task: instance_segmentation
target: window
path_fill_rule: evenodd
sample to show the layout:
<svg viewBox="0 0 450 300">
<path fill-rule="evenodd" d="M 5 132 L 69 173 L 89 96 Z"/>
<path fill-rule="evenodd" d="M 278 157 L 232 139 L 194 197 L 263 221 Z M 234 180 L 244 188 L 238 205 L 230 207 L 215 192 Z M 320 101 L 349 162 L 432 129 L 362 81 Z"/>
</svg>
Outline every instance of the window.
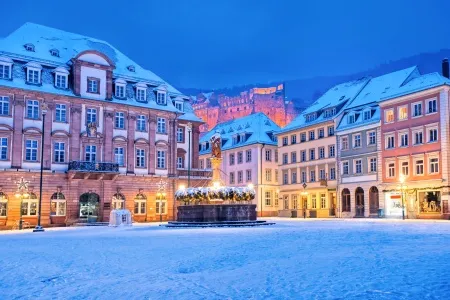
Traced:
<svg viewBox="0 0 450 300">
<path fill-rule="evenodd" d="M 387 136 L 386 139 L 386 149 L 393 149 L 395 146 L 395 140 L 394 136 Z"/>
<path fill-rule="evenodd" d="M 309 153 L 310 157 L 310 160 L 314 160 L 315 158 L 315 149 L 310 149 Z"/>
<path fill-rule="evenodd" d="M 315 138 L 315 132 L 314 131 L 310 131 L 309 134 L 309 140 L 314 140 Z"/>
<path fill-rule="evenodd" d="M 414 175 L 423 175 L 424 173 L 424 161 L 422 160 L 416 160 L 415 162 L 416 168 L 415 167 L 416 174 Z"/>
<path fill-rule="evenodd" d="M 291 183 L 293 184 L 297 183 L 297 173 L 294 169 L 291 173 Z"/>
<path fill-rule="evenodd" d="M 287 195 L 283 196 L 283 209 L 289 209 L 289 197 L 290 196 Z"/>
<path fill-rule="evenodd" d="M 311 170 L 310 173 L 310 182 L 315 182 L 316 180 L 316 174 L 314 170 Z"/>
<path fill-rule="evenodd" d="M 328 129 L 328 136 L 334 136 L 334 126 L 329 126 Z"/>
<path fill-rule="evenodd" d="M 395 177 L 395 163 L 389 163 L 388 166 L 388 174 L 387 174 L 388 176 L 387 177 L 391 178 Z"/>
<path fill-rule="evenodd" d="M 183 111 L 183 103 L 179 101 L 176 101 L 175 104 L 176 109 L 177 109 L 181 111 Z"/>
<path fill-rule="evenodd" d="M 238 152 L 237 155 L 237 162 L 238 164 L 242 164 L 243 162 L 243 152 Z"/>
<path fill-rule="evenodd" d="M 112 208 L 115 209 L 124 209 L 125 203 L 125 198 L 122 194 L 118 193 L 117 193 L 113 195 L 112 200 Z"/>
<path fill-rule="evenodd" d="M 26 140 L 26 151 L 25 160 L 28 161 L 33 161 L 33 162 L 37 161 L 38 144 L 37 140 Z"/>
<path fill-rule="evenodd" d="M 238 183 L 242 183 L 243 181 L 243 171 L 239 171 L 237 172 L 238 178 Z"/>
<path fill-rule="evenodd" d="M 376 145 L 376 133 L 375 131 L 371 131 L 367 133 L 368 141 L 368 145 Z"/>
<path fill-rule="evenodd" d="M 3 79 L 10 79 L 11 77 L 11 64 L 0 64 L 0 78 Z"/>
<path fill-rule="evenodd" d="M 353 148 L 360 148 L 361 146 L 361 134 L 355 134 L 354 137 L 354 143 Z"/>
<path fill-rule="evenodd" d="M 6 217 L 7 215 L 8 208 L 7 205 L 8 199 L 6 195 L 2 192 L 0 192 L 0 217 Z"/>
<path fill-rule="evenodd" d="M 136 167 L 140 168 L 144 168 L 145 166 L 145 150 L 143 149 L 136 149 Z"/>
<path fill-rule="evenodd" d="M 369 172 L 372 173 L 376 172 L 377 170 L 377 158 L 373 157 L 374 158 L 369 158 Z"/>
<path fill-rule="evenodd" d="M 246 170 L 246 180 L 247 182 L 251 182 L 252 178 L 252 174 L 251 170 Z"/>
<path fill-rule="evenodd" d="M 400 134 L 400 147 L 407 147 L 408 145 L 408 133 L 404 133 Z"/>
<path fill-rule="evenodd" d="M 5 96 L 0 96 L 0 115 L 3 116 L 8 116 L 9 114 L 9 105 L 10 107 L 9 101 L 9 97 Z"/>
<path fill-rule="evenodd" d="M 165 200 L 156 200 L 156 214 L 167 214 L 167 201 Z"/>
<path fill-rule="evenodd" d="M 184 142 L 184 131 L 182 127 L 178 127 L 177 130 L 177 142 L 181 142 L 180 143 Z"/>
<path fill-rule="evenodd" d="M 166 105 L 166 93 L 162 92 L 157 92 L 157 95 L 156 100 L 157 104 L 162 105 Z"/>
<path fill-rule="evenodd" d="M 58 74 L 58 72 L 55 76 L 55 86 L 59 88 L 66 89 L 67 87 L 68 80 L 67 79 L 67 75 L 65 74 Z"/>
<path fill-rule="evenodd" d="M 313 113 L 306 116 L 306 122 L 310 122 L 315 120 L 316 118 L 316 113 Z"/>
<path fill-rule="evenodd" d="M 146 131 L 146 116 L 144 115 L 138 115 L 136 119 L 136 125 L 137 131 L 144 132 Z"/>
<path fill-rule="evenodd" d="M 284 164 L 288 164 L 288 155 L 289 154 L 285 153 L 281 156 L 283 157 L 282 160 L 283 165 Z"/>
<path fill-rule="evenodd" d="M 271 150 L 266 150 L 265 153 L 265 160 L 268 161 L 272 161 L 272 157 L 271 153 L 272 154 Z"/>
<path fill-rule="evenodd" d="M 319 154 L 319 159 L 321 159 L 325 158 L 325 149 L 324 147 L 320 147 L 318 148 Z"/>
<path fill-rule="evenodd" d="M 297 161 L 297 154 L 296 152 L 292 152 L 291 155 L 291 163 L 296 163 Z"/>
<path fill-rule="evenodd" d="M 183 157 L 177 157 L 177 168 L 180 169 L 184 168 L 184 164 Z"/>
<path fill-rule="evenodd" d="M 342 137 L 341 140 L 341 150 L 348 150 L 349 147 L 348 142 L 348 137 Z"/>
<path fill-rule="evenodd" d="M 115 115 L 115 127 L 119 129 L 124 129 L 125 127 L 125 121 L 124 113 L 122 112 L 116 112 Z"/>
<path fill-rule="evenodd" d="M 160 133 L 164 133 L 162 134 L 166 133 L 166 120 L 167 119 L 158 117 L 157 120 L 157 132 Z"/>
<path fill-rule="evenodd" d="M 136 91 L 136 99 L 139 101 L 146 101 L 146 89 L 142 88 L 137 88 Z"/>
<path fill-rule="evenodd" d="M 54 145 L 54 161 L 57 163 L 64 163 L 65 161 L 65 143 L 61 142 L 55 142 Z"/>
<path fill-rule="evenodd" d="M 234 184 L 235 182 L 235 174 L 234 172 L 230 172 L 229 177 L 230 184 Z"/>
<path fill-rule="evenodd" d="M 321 209 L 325 209 L 326 207 L 326 196 L 323 192 L 321 195 L 320 193 L 321 205 Z"/>
<path fill-rule="evenodd" d="M 34 193 L 30 193 L 30 194 L 29 198 L 23 199 L 21 208 L 22 212 L 21 211 L 22 216 L 36 216 L 38 211 L 38 203 L 36 195 Z"/>
<path fill-rule="evenodd" d="M 85 160 L 88 162 L 95 162 L 96 160 L 96 153 L 97 147 L 94 145 L 87 145 L 85 151 Z"/>
<path fill-rule="evenodd" d="M 312 209 L 316 209 L 317 207 L 316 194 L 312 194 L 311 197 L 311 207 Z"/>
<path fill-rule="evenodd" d="M 204 160 L 202 159 L 200 159 L 199 162 L 200 169 L 204 169 Z"/>
<path fill-rule="evenodd" d="M 279 205 L 279 196 L 277 192 L 275 192 L 274 195 L 274 206 L 278 207 Z"/>
<path fill-rule="evenodd" d="M 420 101 L 419 103 L 415 103 L 411 106 L 413 106 L 413 117 L 418 117 L 422 115 L 422 104 Z"/>
<path fill-rule="evenodd" d="M 32 119 L 39 119 L 39 101 L 35 100 L 27 100 L 27 118 Z"/>
<path fill-rule="evenodd" d="M 324 169 L 320 169 L 319 172 L 319 180 L 325 180 L 326 178 L 325 171 Z"/>
<path fill-rule="evenodd" d="M 349 114 L 348 119 L 348 123 L 351 124 L 355 123 L 355 114 L 353 113 L 351 114 Z"/>
<path fill-rule="evenodd" d="M 438 139 L 438 133 L 437 129 L 429 129 L 429 140 L 430 144 L 432 142 L 436 142 Z"/>
<path fill-rule="evenodd" d="M 67 115 L 66 110 L 66 105 L 64 104 L 56 104 L 55 109 L 55 121 L 58 122 L 65 122 L 67 121 L 66 116 Z"/>
<path fill-rule="evenodd" d="M 287 146 L 288 144 L 288 138 L 287 137 L 283 137 L 282 140 L 282 144 L 283 146 Z"/>
<path fill-rule="evenodd" d="M 357 159 L 356 161 L 355 159 L 355 173 L 358 174 L 362 174 L 362 161 L 361 159 Z"/>
<path fill-rule="evenodd" d="M 157 153 L 157 168 L 160 169 L 165 169 L 166 167 L 166 152 L 161 150 L 158 150 Z"/>
<path fill-rule="evenodd" d="M 146 214 L 146 196 L 140 193 L 141 194 L 136 195 L 135 199 L 134 200 L 134 214 L 137 215 L 141 215 Z"/>
<path fill-rule="evenodd" d="M 429 169 L 430 174 L 440 173 L 439 172 L 439 159 L 437 158 L 431 158 L 429 159 L 430 171 Z"/>
<path fill-rule="evenodd" d="M 235 163 L 235 154 L 229 154 L 229 165 L 234 165 Z"/>
<path fill-rule="evenodd" d="M 41 70 L 28 67 L 27 70 L 27 82 L 33 84 L 39 84 L 40 82 L 40 76 Z"/>
<path fill-rule="evenodd" d="M 386 110 L 385 111 L 385 123 L 390 123 L 394 122 L 394 110 L 392 109 L 388 109 Z"/>
<path fill-rule="evenodd" d="M 429 114 L 438 112 L 437 111 L 437 100 L 435 99 L 431 99 L 433 100 L 428 100 L 427 103 L 427 113 Z"/>
<path fill-rule="evenodd" d="M 66 203 L 65 196 L 60 192 L 56 193 L 54 193 L 51 197 L 50 215 L 53 216 L 65 216 L 66 214 Z"/>
<path fill-rule="evenodd" d="M 407 161 L 403 161 L 401 164 L 401 174 L 405 176 L 405 177 L 409 175 L 409 162 Z"/>
<path fill-rule="evenodd" d="M 125 166 L 124 157 L 124 148 L 122 147 L 118 147 L 114 149 L 114 155 L 115 163 L 116 163 L 120 166 Z"/>
<path fill-rule="evenodd" d="M 246 162 L 251 162 L 252 158 L 252 152 L 251 150 L 247 150 L 246 153 Z"/>
<path fill-rule="evenodd" d="M 335 180 L 336 178 L 336 168 L 332 167 L 331 169 L 330 167 L 330 174 L 329 179 L 331 180 Z"/>
<path fill-rule="evenodd" d="M 93 108 L 88 108 L 87 111 L 87 124 L 94 123 L 98 122 L 97 121 L 97 109 Z"/>
<path fill-rule="evenodd" d="M 306 142 L 306 132 L 305 134 L 304 132 L 300 134 L 300 142 Z"/>
<path fill-rule="evenodd" d="M 305 171 L 302 171 L 301 174 L 301 183 L 306 183 L 307 181 L 307 175 Z"/>
<path fill-rule="evenodd" d="M 296 210 L 297 208 L 298 210 L 298 199 L 297 195 L 293 195 L 291 196 L 292 202 L 292 208 Z"/>
<path fill-rule="evenodd" d="M 319 140 L 320 138 L 324 138 L 324 129 L 322 128 L 321 127 L 318 131 L 318 136 Z"/>
<path fill-rule="evenodd" d="M 329 156 L 330 158 L 335 157 L 335 145 L 330 145 L 329 148 Z"/>
<path fill-rule="evenodd" d="M 0 160 L 7 160 L 8 156 L 8 139 L 5 137 L 1 137 L 0 140 Z"/>
<path fill-rule="evenodd" d="M 416 132 L 415 133 L 415 139 L 414 143 L 415 145 L 419 145 L 423 143 L 423 133 L 422 131 L 418 131 Z"/>
<path fill-rule="evenodd" d="M 365 110 L 363 113 L 363 120 L 369 120 L 371 117 L 371 110 Z"/>
<path fill-rule="evenodd" d="M 296 144 L 297 142 L 297 135 L 291 135 L 291 144 Z"/>
<path fill-rule="evenodd" d="M 271 206 L 272 204 L 272 195 L 271 191 L 266 191 L 265 194 L 265 205 L 267 206 Z"/>
<path fill-rule="evenodd" d="M 349 175 L 349 163 L 350 162 L 346 161 L 342 163 L 343 173 L 343 175 Z"/>
<path fill-rule="evenodd" d="M 90 93 L 99 93 L 99 79 L 93 78 L 88 78 L 87 81 L 87 92 Z"/>
<path fill-rule="evenodd" d="M 305 162 L 306 160 L 306 150 L 302 150 L 301 153 L 301 162 Z"/>
<path fill-rule="evenodd" d="M 398 108 L 398 119 L 399 121 L 408 119 L 408 107 L 406 106 L 402 106 Z"/>
</svg>

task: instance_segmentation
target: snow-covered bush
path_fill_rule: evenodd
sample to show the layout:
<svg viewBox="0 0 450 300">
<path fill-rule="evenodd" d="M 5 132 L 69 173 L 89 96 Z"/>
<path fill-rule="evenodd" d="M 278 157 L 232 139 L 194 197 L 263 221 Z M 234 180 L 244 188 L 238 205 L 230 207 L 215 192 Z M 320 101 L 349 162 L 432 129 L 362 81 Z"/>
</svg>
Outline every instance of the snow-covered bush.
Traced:
<svg viewBox="0 0 450 300">
<path fill-rule="evenodd" d="M 181 189 L 175 192 L 175 199 L 184 203 L 188 204 L 192 202 L 196 204 L 204 203 L 208 203 L 212 200 L 219 200 L 233 202 L 247 202 L 252 201 L 255 197 L 255 191 L 253 188 L 245 187 L 221 187 L 217 188 L 211 187 L 201 187 L 197 188 L 193 188 Z"/>
</svg>

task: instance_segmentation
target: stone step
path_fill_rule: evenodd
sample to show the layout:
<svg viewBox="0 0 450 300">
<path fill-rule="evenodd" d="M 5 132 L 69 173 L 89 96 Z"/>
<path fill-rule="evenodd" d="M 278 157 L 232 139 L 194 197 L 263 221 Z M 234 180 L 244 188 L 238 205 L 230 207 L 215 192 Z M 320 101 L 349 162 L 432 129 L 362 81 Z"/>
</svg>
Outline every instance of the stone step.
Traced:
<svg viewBox="0 0 450 300">
<path fill-rule="evenodd" d="M 86 226 L 108 226 L 109 224 L 109 222 L 81 222 L 77 223 L 74 223 L 73 226 L 81 227 Z"/>
<path fill-rule="evenodd" d="M 275 223 L 264 221 L 228 221 L 224 222 L 170 222 L 165 225 L 159 225 L 167 228 L 197 228 L 218 227 L 250 227 L 259 226 L 274 225 Z"/>
</svg>

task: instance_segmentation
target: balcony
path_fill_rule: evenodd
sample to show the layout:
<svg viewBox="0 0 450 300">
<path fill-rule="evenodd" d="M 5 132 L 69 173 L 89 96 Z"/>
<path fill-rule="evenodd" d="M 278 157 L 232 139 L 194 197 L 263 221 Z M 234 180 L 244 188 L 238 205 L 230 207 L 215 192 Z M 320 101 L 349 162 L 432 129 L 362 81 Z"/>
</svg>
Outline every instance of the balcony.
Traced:
<svg viewBox="0 0 450 300">
<path fill-rule="evenodd" d="M 191 169 L 190 172 L 190 177 L 193 178 L 211 179 L 212 177 L 212 170 L 210 169 Z M 188 170 L 183 168 L 178 168 L 177 171 L 178 177 L 183 178 L 187 178 L 188 176 Z"/>
<path fill-rule="evenodd" d="M 77 161 L 71 161 L 68 165 L 68 173 L 70 179 L 78 179 L 109 180 L 113 180 L 118 177 L 119 171 L 119 166 L 117 163 L 107 162 L 99 162 Z"/>
</svg>

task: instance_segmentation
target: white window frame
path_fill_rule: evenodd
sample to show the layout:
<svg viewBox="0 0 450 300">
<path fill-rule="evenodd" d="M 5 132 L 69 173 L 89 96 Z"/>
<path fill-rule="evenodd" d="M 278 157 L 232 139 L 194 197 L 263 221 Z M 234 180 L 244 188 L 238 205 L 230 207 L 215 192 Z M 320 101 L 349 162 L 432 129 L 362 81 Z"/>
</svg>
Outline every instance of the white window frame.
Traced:
<svg viewBox="0 0 450 300">
<path fill-rule="evenodd" d="M 52 215 L 51 212 L 51 208 L 50 210 L 51 217 L 52 216 L 66 216 L 67 212 L 67 208 L 66 201 L 65 199 L 51 199 L 50 202 L 52 203 L 56 203 L 56 213 Z M 64 207 L 64 214 L 61 214 L 60 211 L 60 206 L 63 205 Z M 49 206 L 51 207 L 51 205 Z"/>
<path fill-rule="evenodd" d="M 354 124 L 356 121 L 356 114 L 354 113 L 350 113 L 348 116 L 348 124 Z"/>
<path fill-rule="evenodd" d="M 57 103 L 55 106 L 55 120 L 56 122 L 67 123 L 67 105 L 65 104 Z"/>
<path fill-rule="evenodd" d="M 357 134 L 353 134 L 353 148 L 356 149 L 361 148 L 362 146 L 362 137 L 361 133 L 355 133 Z M 358 141 L 358 146 L 357 144 Z M 357 138 L 358 136 L 358 140 Z"/>
<path fill-rule="evenodd" d="M 418 158 L 414 158 L 413 160 L 414 164 L 414 176 L 424 176 L 425 174 L 425 159 L 422 157 Z M 421 174 L 417 172 L 419 166 L 418 161 L 422 161 L 421 165 L 421 169 L 422 173 Z"/>
<path fill-rule="evenodd" d="M 5 73 L 5 69 L 7 68 L 9 69 L 8 72 L 7 77 L 4 76 L 0 76 L 0 79 L 11 79 L 12 71 L 12 64 L 14 63 L 0 62 L 0 68 L 3 70 L 0 73 L 2 75 Z"/>
<path fill-rule="evenodd" d="M 413 132 L 414 138 L 414 142 L 413 146 L 422 145 L 424 144 L 424 133 L 422 129 L 420 130 L 414 130 Z M 417 143 L 417 134 L 420 133 L 421 138 L 421 142 L 419 143 Z"/>
<path fill-rule="evenodd" d="M 175 101 L 175 108 L 181 111 L 184 111 L 184 103 L 181 101 Z"/>
<path fill-rule="evenodd" d="M 408 177 L 410 173 L 409 162 L 409 160 L 401 160 L 400 162 L 399 160 L 400 168 L 400 174 L 404 176 L 404 177 Z M 406 170 L 407 172 L 404 171 Z M 404 164 L 405 163 L 407 164 Z"/>
<path fill-rule="evenodd" d="M 0 116 L 9 116 L 10 114 L 11 105 L 10 101 L 10 97 L 8 96 L 0 96 Z"/>
<path fill-rule="evenodd" d="M 28 83 L 35 84 L 40 84 L 41 82 L 41 72 L 42 70 L 38 68 L 31 67 L 27 67 L 27 77 L 26 79 Z M 31 76 L 32 80 L 33 78 L 32 82 L 30 79 L 30 75 L 33 74 L 35 73 L 33 72 L 37 72 L 37 81 L 35 80 L 36 78 L 36 76 Z"/>
<path fill-rule="evenodd" d="M 144 115 L 138 115 L 136 119 L 136 130 L 140 132 L 146 132 L 146 116 Z"/>
<path fill-rule="evenodd" d="M 117 129 L 125 129 L 125 113 L 123 112 L 115 112 L 114 124 L 114 128 Z"/>
<path fill-rule="evenodd" d="M 412 115 L 411 113 L 412 118 L 418 118 L 423 116 L 424 114 L 423 107 L 423 103 L 422 101 L 418 101 L 418 102 L 411 103 L 411 109 Z M 420 114 L 418 115 L 416 115 L 416 111 L 415 109 L 416 105 L 419 105 L 419 103 L 421 107 Z"/>
<path fill-rule="evenodd" d="M 65 151 L 66 147 L 64 142 L 55 141 L 57 142 L 54 142 L 54 162 L 57 163 L 65 163 Z"/>
<path fill-rule="evenodd" d="M 157 117 L 157 133 L 162 134 L 166 134 L 167 131 L 166 120 L 165 118 Z"/>
<path fill-rule="evenodd" d="M 410 146 L 410 142 L 409 133 L 408 131 L 402 131 L 404 132 L 399 132 L 399 136 L 398 145 L 399 148 L 405 148 Z M 406 141 L 406 144 L 403 143 Z"/>
<path fill-rule="evenodd" d="M 439 161 L 439 157 L 437 156 L 429 156 L 428 159 L 428 170 L 429 174 L 439 174 L 440 170 Z M 437 172 L 435 167 L 434 169 L 433 166 L 434 165 L 437 164 Z M 432 162 L 431 160 L 437 160 L 436 162 Z"/>
<path fill-rule="evenodd" d="M 349 175 L 350 172 L 349 167 L 349 162 L 348 160 L 346 161 L 342 161 L 342 175 Z"/>
<path fill-rule="evenodd" d="M 118 98 L 124 99 L 126 96 L 126 84 L 120 83 L 115 83 L 115 97 Z"/>
<path fill-rule="evenodd" d="M 408 120 L 409 117 L 408 112 L 408 105 L 402 105 L 397 108 L 397 120 L 399 121 L 403 121 Z M 406 115 L 403 119 L 401 116 L 401 111 L 402 109 L 406 109 Z"/>
<path fill-rule="evenodd" d="M 68 87 L 68 74 L 61 73 L 59 72 L 55 72 L 55 87 L 63 89 L 67 89 Z M 64 81 L 64 85 L 61 85 L 62 81 L 63 79 Z"/>
<path fill-rule="evenodd" d="M 145 157 L 146 157 L 145 153 L 145 149 L 138 148 L 137 147 L 135 151 L 136 159 L 136 168 L 145 168 L 146 166 L 146 161 Z"/>
<path fill-rule="evenodd" d="M 97 146 L 95 145 L 86 145 L 85 150 L 85 161 L 90 162 L 96 162 L 97 154 Z"/>
<path fill-rule="evenodd" d="M 265 206 L 272 206 L 272 192 L 270 191 L 265 191 Z"/>
<path fill-rule="evenodd" d="M 266 169 L 265 172 L 265 176 L 266 182 L 271 182 L 272 180 L 272 169 Z"/>
<path fill-rule="evenodd" d="M 354 170 L 354 174 L 359 174 L 359 175 L 363 173 L 363 166 L 362 159 L 355 159 L 353 164 Z M 358 173 L 358 167 L 357 169 L 358 161 L 360 166 L 360 170 Z"/>
<path fill-rule="evenodd" d="M 97 109 L 95 108 L 87 108 L 86 111 L 86 120 L 87 124 L 92 123 L 97 123 Z"/>
<path fill-rule="evenodd" d="M 99 80 L 95 78 L 88 78 L 87 81 L 87 92 L 89 93 L 98 94 L 99 92 Z"/>
<path fill-rule="evenodd" d="M 349 140 L 348 136 L 344 136 L 342 137 L 341 138 L 341 151 L 344 151 L 349 150 L 349 142 L 348 142 Z"/>
<path fill-rule="evenodd" d="M 28 119 L 33 119 L 35 120 L 40 119 L 40 104 L 38 100 L 33 100 L 29 99 L 26 103 L 26 115 Z M 29 109 L 31 106 L 31 115 L 29 115 Z"/>
<path fill-rule="evenodd" d="M 371 113 L 371 109 L 367 109 L 363 111 L 363 120 L 367 120 L 371 119 L 372 115 Z M 368 113 L 368 118 L 367 116 Z"/>
<path fill-rule="evenodd" d="M 146 213 L 147 203 L 147 199 L 134 199 L 134 215 L 145 215 Z M 136 210 L 136 205 L 137 207 L 137 213 Z M 142 204 L 144 204 L 143 206 L 142 208 Z"/>
<path fill-rule="evenodd" d="M 39 141 L 34 139 L 29 139 L 25 140 L 25 161 L 32 162 L 38 162 L 38 151 Z"/>
<path fill-rule="evenodd" d="M 367 159 L 368 169 L 368 173 L 376 173 L 378 168 L 377 167 L 377 157 L 368 157 Z"/>
<path fill-rule="evenodd" d="M 157 91 L 156 96 L 156 103 L 159 105 L 167 105 L 167 96 L 166 92 L 161 91 Z"/>
<path fill-rule="evenodd" d="M 396 162 L 394 161 L 387 161 L 386 164 L 386 177 L 389 178 L 395 178 L 396 174 Z M 393 164 L 393 169 L 392 167 L 393 173 L 394 174 L 391 174 L 391 170 L 390 165 Z"/>
<path fill-rule="evenodd" d="M 386 150 L 395 149 L 395 134 L 389 134 L 385 136 L 385 148 Z M 390 138 L 394 138 L 393 139 L 392 147 L 389 147 L 389 140 Z"/>
<path fill-rule="evenodd" d="M 136 90 L 136 100 L 141 101 L 146 101 L 146 94 L 147 90 L 145 88 L 137 87 Z"/>
<path fill-rule="evenodd" d="M 8 137 L 0 137 L 0 160 L 4 161 L 8 160 Z"/>
<path fill-rule="evenodd" d="M 384 112 L 384 122 L 385 124 L 389 124 L 395 122 L 395 116 L 394 109 L 392 108 L 388 109 L 385 109 Z M 392 113 L 392 120 L 390 121 L 388 121 L 388 113 Z"/>
<path fill-rule="evenodd" d="M 114 159 L 115 163 L 116 163 L 121 167 L 125 166 L 125 158 L 124 154 L 125 152 L 124 147 L 115 147 L 114 150 Z"/>
<path fill-rule="evenodd" d="M 328 157 L 331 158 L 335 157 L 336 153 L 335 149 L 335 145 L 329 145 L 328 149 L 329 149 Z"/>
<path fill-rule="evenodd" d="M 23 198 L 22 204 L 20 208 L 22 211 L 22 216 L 37 216 L 39 212 L 38 201 L 38 199 L 25 198 L 24 200 Z M 25 214 L 23 214 L 23 207 L 26 206 L 27 208 L 27 213 Z M 31 207 L 34 206 L 35 212 L 34 214 L 31 214 Z"/>
<path fill-rule="evenodd" d="M 369 146 L 373 146 L 377 144 L 377 139 L 376 141 L 377 137 L 376 132 L 375 130 L 371 130 L 367 132 L 367 145 Z M 373 135 L 374 140 L 372 144 L 371 141 L 371 134 L 373 134 Z"/>
<path fill-rule="evenodd" d="M 155 211 L 156 215 L 167 215 L 167 200 L 156 200 L 155 203 Z M 162 207 L 162 211 L 160 211 L 161 209 Z"/>
<path fill-rule="evenodd" d="M 166 151 L 162 150 L 157 150 L 157 168 L 160 169 L 166 169 Z"/>
<path fill-rule="evenodd" d="M 309 130 L 309 140 L 312 141 L 310 140 L 315 140 L 315 130 L 311 130 L 310 132 Z"/>
<path fill-rule="evenodd" d="M 427 127 L 427 143 L 435 143 L 439 141 L 439 131 L 437 126 L 432 126 L 434 127 Z M 435 131 L 436 133 L 435 141 L 434 139 L 432 142 L 431 138 L 431 131 Z"/>
<path fill-rule="evenodd" d="M 182 127 L 178 127 L 177 130 L 177 142 L 179 143 L 183 143 L 184 141 L 184 129 Z"/>
<path fill-rule="evenodd" d="M 438 103 L 437 98 L 433 98 L 431 99 L 427 99 L 426 102 L 426 110 L 425 114 L 428 115 L 435 114 L 439 111 L 438 107 Z M 431 102 L 435 102 L 436 104 L 436 111 L 430 112 L 429 113 L 430 104 Z"/>
</svg>

